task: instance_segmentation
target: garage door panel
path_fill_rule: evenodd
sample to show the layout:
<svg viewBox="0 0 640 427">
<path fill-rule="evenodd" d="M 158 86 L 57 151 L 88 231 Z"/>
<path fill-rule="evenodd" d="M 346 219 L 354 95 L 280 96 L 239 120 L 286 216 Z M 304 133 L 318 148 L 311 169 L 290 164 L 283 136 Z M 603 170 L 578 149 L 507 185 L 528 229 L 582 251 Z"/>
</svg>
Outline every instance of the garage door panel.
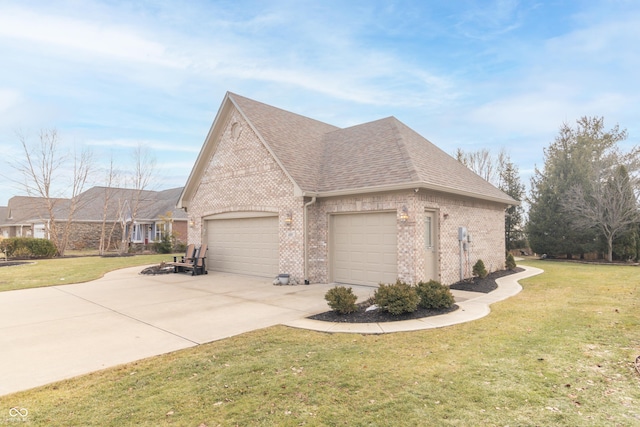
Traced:
<svg viewBox="0 0 640 427">
<path fill-rule="evenodd" d="M 278 274 L 278 217 L 268 217 L 210 220 L 207 222 L 209 254 L 207 262 L 208 270 L 269 277 L 273 277 Z"/>
<path fill-rule="evenodd" d="M 343 283 L 376 285 L 382 282 L 386 283 L 395 282 L 397 275 L 397 236 L 396 213 L 376 213 L 336 215 L 332 217 L 332 253 L 331 260 L 333 281 Z"/>
</svg>

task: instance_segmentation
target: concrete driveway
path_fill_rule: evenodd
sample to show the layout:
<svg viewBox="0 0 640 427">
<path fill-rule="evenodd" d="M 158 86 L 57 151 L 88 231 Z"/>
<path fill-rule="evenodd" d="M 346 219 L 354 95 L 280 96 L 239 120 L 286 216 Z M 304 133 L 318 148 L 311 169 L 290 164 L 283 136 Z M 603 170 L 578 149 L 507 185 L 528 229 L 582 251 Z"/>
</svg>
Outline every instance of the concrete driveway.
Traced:
<svg viewBox="0 0 640 427">
<path fill-rule="evenodd" d="M 87 283 L 5 292 L 0 292 L 0 396 L 113 366 L 221 339 L 249 331 L 296 320 L 329 309 L 323 295 L 334 285 L 274 286 L 271 280 L 219 273 L 213 273 L 194 277 L 184 274 L 145 276 L 137 274 L 144 267 L 133 267 L 109 273 L 102 279 Z M 351 286 L 360 299 L 373 295 L 374 287 Z"/>
</svg>

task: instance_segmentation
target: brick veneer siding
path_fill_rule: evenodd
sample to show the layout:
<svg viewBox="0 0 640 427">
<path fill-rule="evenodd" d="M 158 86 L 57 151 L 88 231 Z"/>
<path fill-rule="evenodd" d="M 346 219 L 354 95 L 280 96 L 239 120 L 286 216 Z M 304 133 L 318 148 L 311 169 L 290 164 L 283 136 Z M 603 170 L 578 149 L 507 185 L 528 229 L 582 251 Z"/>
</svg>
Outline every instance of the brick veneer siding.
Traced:
<svg viewBox="0 0 640 427">
<path fill-rule="evenodd" d="M 183 243 L 187 241 L 188 228 L 187 227 L 187 221 L 182 221 L 174 220 L 172 226 L 172 231 L 175 236 L 176 240 Z"/>
<path fill-rule="evenodd" d="M 294 197 L 294 185 L 261 142 L 253 130 L 236 110 L 228 115 L 218 146 L 209 162 L 205 172 L 193 197 L 188 211 L 189 221 L 193 221 L 193 226 L 188 227 L 188 243 L 199 245 L 207 241 L 206 228 L 203 218 L 217 214 L 232 212 L 270 212 L 277 213 L 279 217 L 279 272 L 291 274 L 292 283 L 301 283 L 303 279 L 304 262 L 303 207 L 303 197 Z M 287 225 L 284 221 L 290 211 L 292 215 L 292 225 Z M 235 124 L 235 132 L 231 131 Z"/>
<path fill-rule="evenodd" d="M 330 279 L 329 250 L 329 215 L 336 213 L 388 211 L 396 212 L 398 219 L 398 277 L 411 283 L 426 279 L 424 244 L 424 216 L 426 210 L 433 211 L 437 216 L 438 278 L 445 284 L 455 283 L 459 278 L 459 261 L 458 226 L 465 226 L 473 237 L 470 266 L 465 264 L 465 278 L 470 276 L 471 266 L 477 259 L 483 259 L 488 271 L 504 268 L 504 205 L 420 189 L 417 193 L 412 190 L 398 192 L 326 198 L 320 198 L 308 208 L 308 279 L 313 283 L 327 283 Z M 199 245 L 207 241 L 205 218 L 213 215 L 234 212 L 271 212 L 279 215 L 279 273 L 290 273 L 293 284 L 304 281 L 304 253 L 303 206 L 311 198 L 295 197 L 293 184 L 238 111 L 232 111 L 227 117 L 216 149 L 190 202 L 189 212 L 188 243 Z M 400 221 L 400 213 L 404 205 L 408 208 L 409 218 L 406 222 Z M 284 220 L 291 211 L 293 221 L 291 225 L 285 224 Z"/>
<path fill-rule="evenodd" d="M 436 227 L 439 280 L 446 284 L 451 284 L 459 280 L 459 255 L 458 226 L 466 226 L 472 237 L 470 266 L 465 262 L 465 277 L 470 277 L 471 265 L 481 258 L 490 272 L 504 268 L 504 205 L 486 202 L 422 190 L 417 193 L 411 191 L 340 197 L 321 199 L 309 208 L 309 278 L 311 282 L 326 283 L 330 280 L 329 249 L 330 232 L 329 227 L 329 215 L 337 213 L 358 213 L 388 211 L 395 211 L 397 215 L 398 245 L 398 275 L 400 279 L 412 283 L 429 279 L 425 270 L 424 231 L 424 217 L 426 211 L 433 211 L 437 219 Z M 402 222 L 400 216 L 403 206 L 407 207 L 409 220 Z"/>
</svg>

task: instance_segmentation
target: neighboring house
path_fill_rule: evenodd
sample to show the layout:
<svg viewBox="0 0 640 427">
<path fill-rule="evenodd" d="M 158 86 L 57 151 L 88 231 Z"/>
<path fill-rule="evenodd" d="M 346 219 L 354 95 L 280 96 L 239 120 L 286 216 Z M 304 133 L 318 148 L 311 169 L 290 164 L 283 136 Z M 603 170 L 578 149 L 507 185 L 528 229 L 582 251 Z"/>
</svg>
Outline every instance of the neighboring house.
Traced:
<svg viewBox="0 0 640 427">
<path fill-rule="evenodd" d="M 118 224 L 115 241 L 119 242 L 123 236 L 122 225 L 126 225 L 124 230 L 129 237 L 129 241 L 134 244 L 147 244 L 161 239 L 163 232 L 174 233 L 179 241 L 185 242 L 187 237 L 187 218 L 185 212 L 176 208 L 176 203 L 182 191 L 182 187 L 161 191 L 140 191 L 132 189 L 100 187 L 94 187 L 79 195 L 79 208 L 74 217 L 74 223 L 85 224 L 83 233 L 79 224 L 76 230 L 74 241 L 91 241 L 99 244 L 99 235 L 96 230 L 100 231 L 104 210 L 105 202 L 108 198 L 107 221 L 110 225 Z M 91 247 L 97 246 L 92 243 Z"/>
<path fill-rule="evenodd" d="M 434 279 L 450 284 L 470 275 L 471 265 L 481 258 L 489 271 L 505 268 L 504 217 L 506 207 L 517 202 L 484 180 L 395 118 L 391 117 L 343 129 L 261 103 L 232 93 L 227 93 L 217 114 L 177 205 L 186 210 L 189 218 L 188 243 L 208 244 L 207 266 L 209 270 L 269 277 L 290 273 L 293 283 L 340 283 L 370 285 L 393 282 L 398 278 L 406 282 Z M 465 227 L 472 239 L 459 240 L 459 227 Z"/>
<path fill-rule="evenodd" d="M 33 237 L 44 238 L 46 234 L 45 230 L 47 221 L 44 219 L 49 217 L 45 199 L 36 197 L 20 196 L 14 196 L 8 202 L 8 206 L 0 208 L 0 233 L 4 238 L 15 237 Z M 51 200 L 53 204 L 54 216 L 61 215 L 68 210 L 69 199 L 56 198 Z"/>
<path fill-rule="evenodd" d="M 129 241 L 134 244 L 147 244 L 161 239 L 163 231 L 174 233 L 179 241 L 187 241 L 187 220 L 184 211 L 176 208 L 176 203 L 182 191 L 182 187 L 161 191 L 139 191 L 131 189 L 99 187 L 93 187 L 79 195 L 76 201 L 78 206 L 73 218 L 69 241 L 68 249 L 95 249 L 99 247 L 103 220 L 106 211 L 106 237 L 110 237 L 110 249 L 116 249 L 121 243 L 125 232 L 129 232 Z M 49 217 L 44 198 L 16 196 L 9 200 L 7 207 L 0 207 L 0 234 L 4 237 L 32 237 L 49 238 Z M 67 199 L 55 199 L 54 216 L 60 232 L 63 224 L 67 222 L 71 200 Z M 109 199 L 105 210 L 105 199 Z M 139 200 L 135 214 L 136 200 Z"/>
</svg>

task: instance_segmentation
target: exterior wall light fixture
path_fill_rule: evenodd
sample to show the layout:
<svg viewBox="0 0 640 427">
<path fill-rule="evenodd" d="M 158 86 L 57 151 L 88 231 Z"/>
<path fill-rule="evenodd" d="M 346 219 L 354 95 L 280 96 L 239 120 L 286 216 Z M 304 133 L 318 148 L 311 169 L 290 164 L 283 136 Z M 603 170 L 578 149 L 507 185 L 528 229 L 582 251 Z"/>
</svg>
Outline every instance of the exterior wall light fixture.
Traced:
<svg viewBox="0 0 640 427">
<path fill-rule="evenodd" d="M 403 222 L 405 222 L 409 219 L 408 210 L 406 206 L 403 206 L 401 211 L 400 214 L 400 220 Z"/>
<path fill-rule="evenodd" d="M 284 221 L 287 226 L 291 226 L 293 221 L 292 217 L 292 213 L 293 212 L 289 211 L 286 216 Z"/>
</svg>

